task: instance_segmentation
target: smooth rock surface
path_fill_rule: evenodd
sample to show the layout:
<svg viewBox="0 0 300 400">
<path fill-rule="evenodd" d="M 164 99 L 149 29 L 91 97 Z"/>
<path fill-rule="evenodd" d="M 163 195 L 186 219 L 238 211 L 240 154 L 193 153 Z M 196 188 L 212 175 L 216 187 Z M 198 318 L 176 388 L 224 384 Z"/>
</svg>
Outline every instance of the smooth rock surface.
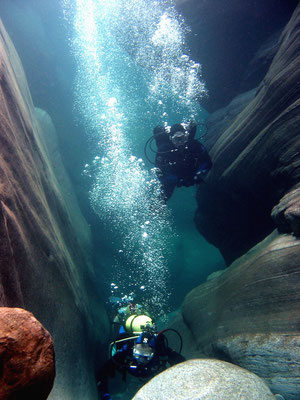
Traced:
<svg viewBox="0 0 300 400">
<path fill-rule="evenodd" d="M 189 40 L 192 58 L 202 65 L 203 77 L 209 92 L 208 98 L 201 102 L 205 109 L 211 112 L 225 106 L 239 93 L 244 92 L 257 86 L 265 74 L 272 58 L 268 58 L 260 52 L 256 57 L 257 63 L 251 65 L 251 74 L 248 67 L 264 42 L 276 31 L 285 26 L 297 4 L 299 0 L 266 0 L 262 1 L 250 0 L 245 1 L 235 0 L 175 0 L 177 7 L 192 30 Z M 248 78 L 246 82 L 244 78 L 246 73 Z"/>
<path fill-rule="evenodd" d="M 55 343 L 56 359 L 56 378 L 49 399 L 98 399 L 94 374 L 96 361 L 101 363 L 102 347 L 105 343 L 108 332 L 108 322 L 97 286 L 90 252 L 91 246 L 88 226 L 80 215 L 74 225 L 74 220 L 79 210 L 69 206 L 70 199 L 60 187 L 60 182 L 55 173 L 44 136 L 46 131 L 37 120 L 30 93 L 21 63 L 13 45 L 0 21 L 0 145 L 1 149 L 0 170 L 0 306 L 21 307 L 31 311 L 51 334 Z M 80 227 L 88 232 L 78 233 Z"/>
<path fill-rule="evenodd" d="M 297 237 L 300 237 L 300 185 L 297 185 L 280 200 L 279 204 L 274 207 L 271 214 L 280 232 L 291 233 Z"/>
<path fill-rule="evenodd" d="M 234 336 L 218 340 L 214 348 L 215 353 L 223 354 L 234 363 L 263 377 L 265 381 L 274 393 L 281 393 L 279 398 L 298 400 L 299 396 L 300 372 L 300 337 L 299 333 L 291 334 L 274 332 L 274 333 L 239 334 Z"/>
<path fill-rule="evenodd" d="M 299 271 L 300 259 L 300 241 L 291 235 L 282 235 L 275 232 L 225 270 L 222 275 L 197 287 L 187 295 L 182 308 L 183 319 L 191 332 L 196 341 L 196 347 L 208 356 L 232 362 L 248 369 L 265 379 L 273 392 L 281 394 L 288 400 L 296 400 L 300 398 L 300 275 Z"/>
<path fill-rule="evenodd" d="M 268 70 L 270 66 L 272 61 L 278 50 L 279 43 L 279 39 L 283 29 L 281 29 L 271 34 L 263 44 L 259 48 L 254 55 L 247 68 L 244 74 L 241 84 L 241 89 L 245 90 L 252 89 L 256 85 L 261 82 Z"/>
<path fill-rule="evenodd" d="M 42 400 L 47 399 L 53 385 L 55 374 L 55 361 L 53 341 L 49 333 L 36 319 L 31 313 L 22 309 L 14 308 L 0 307 L 0 364 L 1 368 L 0 379 L 0 399 L 11 400 L 31 399 L 32 400 Z"/>
<path fill-rule="evenodd" d="M 275 399 L 268 387 L 258 376 L 232 364 L 212 359 L 205 359 L 201 360 L 190 360 L 172 367 L 163 372 L 154 378 L 140 389 L 138 393 L 134 396 L 133 400 L 216 400 L 271 400 Z"/>
<path fill-rule="evenodd" d="M 50 115 L 44 110 L 35 107 L 34 111 L 38 122 L 38 127 L 37 131 L 38 133 L 45 152 L 51 164 L 59 189 L 59 193 L 66 205 L 66 209 L 72 225 L 76 231 L 76 235 L 79 241 L 88 254 L 91 252 L 92 237 L 90 227 L 81 212 L 75 192 L 69 177 L 63 163 L 62 157 L 60 151 L 59 142 L 56 130 Z"/>
<path fill-rule="evenodd" d="M 271 211 L 289 191 L 293 192 L 300 179 L 300 127 L 300 6 L 298 6 L 280 38 L 280 45 L 267 74 L 260 85 L 254 98 L 221 134 L 215 134 L 218 138 L 210 150 L 213 166 L 204 184 L 200 186 L 197 193 L 198 207 L 195 218 L 196 225 L 205 238 L 219 249 L 228 264 L 243 254 L 273 231 L 275 224 L 271 217 Z"/>
<path fill-rule="evenodd" d="M 206 358 L 206 356 L 203 352 L 202 349 L 197 346 L 197 343 L 191 331 L 183 319 L 181 309 L 175 313 L 174 318 L 167 324 L 167 328 L 175 329 L 180 335 L 182 339 L 182 349 L 181 354 L 187 359 L 195 359 Z M 168 341 L 169 346 L 173 349 L 178 352 L 180 351 L 180 340 L 177 334 L 171 331 L 165 333 Z"/>
<path fill-rule="evenodd" d="M 214 272 L 207 277 L 206 281 L 210 281 L 217 278 L 222 275 L 225 271 L 225 269 L 221 270 L 219 270 Z"/>
<path fill-rule="evenodd" d="M 216 140 L 210 151 L 214 164 L 204 186 L 198 190 L 197 198 L 199 207 L 195 218 L 196 224 L 205 237 L 219 248 L 228 264 L 235 260 L 222 275 L 196 288 L 188 294 L 182 308 L 183 318 L 196 341 L 198 349 L 207 355 L 235 363 L 252 371 L 265 379 L 273 392 L 281 395 L 287 400 L 299 400 L 300 396 L 300 272 L 300 193 L 299 189 L 300 173 L 300 85 L 300 5 L 298 5 L 289 23 L 284 30 L 279 43 L 279 47 L 268 72 L 253 99 L 223 132 L 215 133 Z"/>
<path fill-rule="evenodd" d="M 257 88 L 251 90 L 241 94 L 237 96 L 225 107 L 220 109 L 209 115 L 205 122 L 207 127 L 207 131 L 204 142 L 206 148 L 209 152 L 213 146 L 221 135 L 233 122 L 239 113 L 252 101 L 256 94 Z"/>
</svg>

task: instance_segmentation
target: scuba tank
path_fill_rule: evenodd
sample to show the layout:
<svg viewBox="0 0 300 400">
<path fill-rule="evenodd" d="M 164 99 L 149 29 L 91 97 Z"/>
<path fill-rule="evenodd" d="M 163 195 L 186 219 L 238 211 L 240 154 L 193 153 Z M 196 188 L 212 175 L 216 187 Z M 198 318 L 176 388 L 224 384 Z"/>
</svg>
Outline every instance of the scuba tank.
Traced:
<svg viewBox="0 0 300 400">
<path fill-rule="evenodd" d="M 146 330 L 149 329 L 153 328 L 153 322 L 151 318 L 149 316 L 145 315 L 140 315 L 134 314 L 128 317 L 125 323 L 125 329 L 127 333 L 131 334 L 136 335 L 140 334 Z"/>
</svg>

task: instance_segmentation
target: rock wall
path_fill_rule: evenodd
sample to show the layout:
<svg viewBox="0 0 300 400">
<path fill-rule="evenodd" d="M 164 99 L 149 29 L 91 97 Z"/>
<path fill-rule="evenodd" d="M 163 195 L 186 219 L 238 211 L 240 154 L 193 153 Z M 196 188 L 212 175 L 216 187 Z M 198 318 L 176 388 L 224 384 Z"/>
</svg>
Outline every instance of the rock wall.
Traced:
<svg viewBox="0 0 300 400">
<path fill-rule="evenodd" d="M 56 359 L 56 381 L 49 399 L 97 399 L 94 375 L 94 356 L 105 341 L 107 333 L 107 320 L 99 299 L 92 295 L 97 292 L 94 282 L 95 278 L 90 256 L 90 248 L 89 229 L 74 202 L 74 197 L 66 195 L 66 190 L 62 191 L 47 154 L 43 129 L 37 120 L 24 73 L 18 56 L 1 22 L 0 23 L 0 142 L 1 149 L 0 169 L 0 306 L 24 308 L 32 312 L 51 334 L 54 340 Z"/>
<path fill-rule="evenodd" d="M 300 151 L 299 131 L 300 107 L 300 4 L 280 38 L 280 47 L 266 76 L 250 103 L 228 124 L 221 124 L 221 132 L 215 132 L 216 141 L 210 151 L 214 165 L 204 185 L 200 186 L 197 194 L 198 208 L 195 219 L 200 232 L 221 250 L 228 263 L 235 261 L 222 274 L 191 291 L 185 299 L 182 311 L 183 319 L 195 340 L 198 351 L 210 356 L 235 363 L 257 374 L 267 382 L 273 392 L 283 395 L 286 400 L 300 399 L 300 302 L 299 289 L 300 243 L 299 239 L 300 195 L 299 179 Z"/>
<path fill-rule="evenodd" d="M 217 135 L 217 139 L 210 152 L 214 165 L 204 186 L 200 186 L 197 196 L 198 208 L 195 219 L 199 231 L 213 244 L 219 248 L 228 263 L 240 256 L 269 234 L 275 226 L 271 218 L 271 211 L 284 195 L 298 185 L 300 173 L 298 168 L 299 160 L 299 105 L 300 57 L 299 34 L 299 6 L 280 38 L 280 47 L 265 78 L 258 88 L 254 98 L 225 130 Z"/>
<path fill-rule="evenodd" d="M 205 122 L 207 127 L 207 132 L 205 136 L 205 146 L 208 151 L 212 150 L 211 149 L 222 134 L 234 121 L 239 113 L 252 101 L 255 96 L 257 92 L 257 88 L 248 91 L 243 93 L 235 97 L 227 106 L 220 109 L 209 115 Z"/>
<path fill-rule="evenodd" d="M 265 379 L 274 393 L 281 393 L 287 399 L 299 399 L 300 393 L 299 385 L 300 373 L 300 317 L 299 269 L 300 261 L 300 242 L 291 235 L 281 235 L 275 232 L 240 259 L 234 262 L 221 276 L 206 283 L 196 288 L 187 295 L 183 307 L 183 318 L 195 338 L 197 346 L 204 354 L 237 364 L 257 374 Z"/>
<path fill-rule="evenodd" d="M 82 209 L 83 204 L 88 203 L 87 194 L 88 189 L 82 184 L 81 175 L 83 167 L 89 157 L 86 135 L 81 135 L 85 128 L 78 117 L 75 123 L 73 109 L 73 84 L 76 72 L 76 66 L 73 56 L 70 51 L 68 24 L 63 22 L 63 9 L 61 0 L 55 0 L 45 3 L 38 0 L 27 0 L 25 4 L 23 1 L 0 0 L 0 16 L 7 31 L 15 46 L 24 68 L 34 105 L 48 112 L 51 116 L 58 134 L 59 144 L 64 156 L 64 163 L 72 182 Z M 89 218 L 88 213 L 84 210 L 85 218 Z"/>
<path fill-rule="evenodd" d="M 203 77 L 210 95 L 201 103 L 209 113 L 227 105 L 237 94 L 255 88 L 260 82 L 268 70 L 274 54 L 269 46 L 264 46 L 264 49 L 258 50 L 262 43 L 271 38 L 279 29 L 283 29 L 289 20 L 299 0 L 266 0 L 262 1 L 250 0 L 243 2 L 236 0 L 189 0 L 175 0 L 175 5 L 193 31 L 188 39 L 192 58 L 202 65 Z"/>
</svg>

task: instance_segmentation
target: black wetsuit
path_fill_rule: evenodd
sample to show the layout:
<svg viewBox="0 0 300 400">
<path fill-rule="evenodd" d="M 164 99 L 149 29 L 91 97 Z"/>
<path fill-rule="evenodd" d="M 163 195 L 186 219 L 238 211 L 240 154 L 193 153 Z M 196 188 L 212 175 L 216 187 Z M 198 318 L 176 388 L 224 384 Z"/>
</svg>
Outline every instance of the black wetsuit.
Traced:
<svg viewBox="0 0 300 400">
<path fill-rule="evenodd" d="M 164 334 L 159 334 L 155 340 L 155 349 L 153 358 L 146 364 L 139 364 L 133 355 L 134 340 L 130 340 L 121 344 L 114 356 L 107 361 L 100 370 L 97 379 L 100 399 L 105 399 L 105 393 L 108 399 L 110 398 L 108 394 L 108 379 L 114 377 L 116 371 L 123 373 L 123 378 L 125 381 L 126 372 L 136 377 L 143 378 L 150 378 L 167 368 L 167 364 L 172 365 L 185 361 L 185 359 L 182 355 L 171 349 L 166 345 Z"/>
<path fill-rule="evenodd" d="M 155 166 L 159 169 L 157 174 L 162 186 L 163 195 L 167 201 L 170 198 L 175 188 L 175 187 L 186 186 L 191 186 L 202 181 L 202 177 L 211 169 L 212 163 L 209 154 L 201 143 L 194 139 L 196 131 L 196 126 L 194 125 L 188 130 L 189 138 L 185 146 L 181 149 L 176 148 L 163 128 L 157 127 L 157 131 L 154 130 L 154 136 L 157 146 L 157 152 L 155 162 Z"/>
</svg>

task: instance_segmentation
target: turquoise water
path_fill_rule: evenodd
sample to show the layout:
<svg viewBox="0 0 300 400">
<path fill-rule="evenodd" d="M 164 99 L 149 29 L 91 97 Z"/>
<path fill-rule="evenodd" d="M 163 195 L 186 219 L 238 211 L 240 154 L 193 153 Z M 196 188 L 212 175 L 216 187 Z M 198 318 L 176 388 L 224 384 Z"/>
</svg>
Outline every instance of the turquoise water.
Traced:
<svg viewBox="0 0 300 400">
<path fill-rule="evenodd" d="M 169 125 L 193 118 L 198 122 L 203 122 L 208 114 L 195 99 L 206 94 L 198 63 L 192 60 L 189 44 L 193 33 L 169 1 L 151 1 L 150 5 L 145 1 L 67 1 L 55 0 L 50 3 L 43 0 L 15 1 L 3 0 L 0 5 L 1 16 L 21 58 L 25 70 L 35 106 L 42 108 L 49 113 L 56 127 L 62 156 L 79 199 L 81 209 L 92 230 L 94 244 L 94 266 L 98 277 L 97 284 L 105 300 L 109 298 L 111 283 L 115 283 L 125 295 L 133 291 L 159 314 L 179 307 L 186 293 L 204 280 L 213 271 L 225 267 L 219 251 L 205 242 L 195 227 L 193 217 L 197 205 L 195 199 L 196 187 L 176 189 L 166 206 L 157 199 L 158 184 L 144 153 L 145 144 L 157 124 Z M 154 160 L 155 154 L 148 151 L 149 159 Z"/>
<path fill-rule="evenodd" d="M 63 1 L 65 19 L 71 30 L 70 41 L 77 63 L 75 110 L 81 113 L 94 155 L 93 161 L 85 166 L 84 173 L 92 179 L 90 194 L 91 205 L 113 237 L 110 271 L 112 287 L 143 294 L 143 300 L 157 316 L 169 311 L 170 281 L 170 265 L 178 240 L 178 233 L 172 217 L 172 209 L 160 199 L 160 185 L 152 165 L 145 159 L 144 146 L 156 124 L 168 126 L 174 123 L 192 121 L 203 122 L 207 114 L 195 99 L 207 93 L 200 74 L 201 66 L 189 58 L 189 50 L 186 45 L 187 26 L 170 1 L 118 0 L 78 0 L 75 2 Z"/>
<path fill-rule="evenodd" d="M 244 169 L 232 180 L 224 167 L 224 179 L 216 180 L 219 170 L 215 149 L 224 156 L 224 166 L 233 155 L 215 138 L 244 106 L 244 93 L 250 89 L 253 96 L 269 68 L 280 32 L 289 19 L 296 0 L 237 1 L 176 0 L 176 10 L 170 0 L 52 0 L 0 0 L 0 16 L 21 58 L 35 106 L 45 110 L 55 127 L 46 141 L 54 157 L 60 156 L 70 176 L 72 185 L 65 178 L 64 169 L 56 168 L 59 183 L 63 186 L 62 196 L 77 223 L 72 226 L 75 241 L 69 246 L 82 246 L 86 257 L 69 263 L 70 278 L 62 286 L 50 256 L 49 267 L 41 265 L 41 274 L 51 272 L 51 279 L 44 282 L 29 281 L 30 273 L 21 284 L 26 305 L 41 312 L 41 320 L 53 335 L 57 358 L 57 373 L 54 397 L 88 398 L 88 373 L 91 378 L 91 391 L 96 397 L 96 389 L 92 370 L 99 368 L 106 357 L 109 331 L 113 337 L 113 309 L 108 296 L 136 295 L 136 300 L 158 321 L 157 328 L 162 330 L 176 313 L 188 292 L 204 282 L 212 272 L 225 268 L 224 260 L 216 248 L 207 243 L 196 228 L 194 218 L 197 211 L 201 232 L 220 246 L 228 262 L 249 247 L 247 240 L 262 240 L 261 232 L 274 228 L 267 209 L 261 190 L 249 187 L 249 199 Z M 208 182 L 198 186 L 177 188 L 168 203 L 161 202 L 159 185 L 153 166 L 155 152 L 147 151 L 149 162 L 143 149 L 157 124 L 166 126 L 193 119 L 200 124 L 210 116 L 207 146 L 216 165 Z M 240 364 L 239 343 L 230 344 L 232 336 L 222 321 L 238 321 L 238 310 L 244 310 L 246 333 L 254 302 L 241 292 L 238 276 L 236 290 L 222 280 L 206 311 L 202 300 L 182 313 L 191 331 L 185 332 L 185 324 L 176 325 L 183 338 L 187 357 L 195 354 L 188 334 L 192 332 L 201 346 L 211 340 L 212 346 L 206 354 Z M 284 348 L 285 355 L 276 372 L 265 356 L 260 359 L 267 367 L 260 375 L 276 386 L 285 362 L 289 368 L 291 358 Z M 113 398 L 130 399 L 137 389 L 129 379 L 123 386 L 117 381 L 111 382 L 111 390 L 120 392 Z M 258 355 L 272 348 L 254 337 L 254 353 Z M 282 308 L 271 295 L 268 307 L 271 317 Z M 265 325 L 272 334 L 280 331 L 281 316 L 275 324 Z M 222 339 L 221 351 L 214 343 L 223 332 L 230 334 L 229 341 Z M 224 191 L 223 204 L 214 197 L 211 187 Z M 238 357 L 231 359 L 232 352 L 222 351 L 226 341 Z M 257 169 L 257 176 L 268 167 L 263 158 Z M 40 291 L 31 291 L 41 285 L 49 288 L 40 299 Z M 170 347 L 178 350 L 178 341 L 170 336 Z M 234 293 L 242 293 L 244 305 L 235 299 Z M 252 353 L 243 355 L 246 364 L 254 358 Z M 250 288 L 252 283 L 241 275 L 240 281 Z M 287 392 L 293 377 L 288 372 L 286 380 Z M 202 63 L 208 94 L 204 85 L 199 62 Z M 259 268 L 256 262 L 250 265 L 246 255 L 247 268 Z M 28 271 L 21 258 L 17 267 Z M 277 339 L 274 354 L 283 342 Z M 203 136 L 204 130 L 200 125 L 197 136 Z M 207 334 L 210 325 L 212 329 L 211 339 Z M 264 45 L 272 33 L 272 41 Z M 203 103 L 213 115 L 202 108 Z M 255 285 L 254 298 L 259 289 Z M 69 282 L 74 293 L 69 293 Z M 236 326 L 241 330 L 242 320 Z M 226 107 L 233 100 L 234 106 Z"/>
</svg>

